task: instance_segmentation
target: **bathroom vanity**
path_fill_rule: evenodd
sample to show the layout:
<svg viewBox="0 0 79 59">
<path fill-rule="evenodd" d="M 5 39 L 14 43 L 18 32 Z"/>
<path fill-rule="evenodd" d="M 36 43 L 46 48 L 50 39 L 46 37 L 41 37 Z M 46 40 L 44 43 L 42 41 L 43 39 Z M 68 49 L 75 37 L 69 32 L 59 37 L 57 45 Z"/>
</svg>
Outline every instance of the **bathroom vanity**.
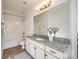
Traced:
<svg viewBox="0 0 79 59">
<path fill-rule="evenodd" d="M 47 39 L 49 38 L 46 38 L 42 36 L 43 37 L 36 35 L 32 35 L 34 36 L 28 36 L 30 37 L 26 36 L 26 41 L 25 39 L 26 43 L 26 51 L 35 59 L 69 59 L 69 53 L 70 55 L 69 51 L 70 45 L 70 40 L 61 38 L 57 38 L 59 39 L 55 38 L 55 40 L 52 42 Z M 41 41 L 41 39 L 42 39 L 42 40 Z"/>
<path fill-rule="evenodd" d="M 29 54 L 35 59 L 70 59 L 70 40 L 65 38 L 69 38 L 69 33 L 70 35 L 69 30 L 69 8 L 68 1 L 66 1 L 62 3 L 44 12 L 34 16 L 33 23 L 34 27 L 33 31 L 34 32 L 32 33 L 37 35 L 27 36 L 26 35 L 25 41 L 26 39 L 25 43 L 26 41 L 26 49 Z M 49 34 L 48 36 L 48 29 L 47 31 L 48 27 L 55 28 L 59 28 L 59 30 L 56 34 L 55 38 L 52 37 L 53 41 L 49 41 L 49 36 L 48 38 Z"/>
</svg>

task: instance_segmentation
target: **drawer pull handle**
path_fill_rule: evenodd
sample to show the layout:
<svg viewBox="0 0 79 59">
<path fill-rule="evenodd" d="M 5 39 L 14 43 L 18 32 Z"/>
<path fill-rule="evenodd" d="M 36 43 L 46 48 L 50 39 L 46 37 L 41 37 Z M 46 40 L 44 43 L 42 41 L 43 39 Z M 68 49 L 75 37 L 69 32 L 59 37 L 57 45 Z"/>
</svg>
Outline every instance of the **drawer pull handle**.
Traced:
<svg viewBox="0 0 79 59">
<path fill-rule="evenodd" d="M 36 49 L 36 47 L 32 47 L 35 49 Z"/>
<path fill-rule="evenodd" d="M 56 52 L 50 50 L 50 52 L 56 54 Z"/>
</svg>

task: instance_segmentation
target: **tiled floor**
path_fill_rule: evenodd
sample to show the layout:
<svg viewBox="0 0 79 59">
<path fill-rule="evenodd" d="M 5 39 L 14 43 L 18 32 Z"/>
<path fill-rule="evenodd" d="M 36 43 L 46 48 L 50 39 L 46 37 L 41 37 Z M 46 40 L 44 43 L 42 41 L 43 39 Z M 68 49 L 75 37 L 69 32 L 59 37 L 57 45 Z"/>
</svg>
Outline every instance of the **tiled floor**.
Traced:
<svg viewBox="0 0 79 59">
<path fill-rule="evenodd" d="M 22 53 L 18 54 L 15 56 L 14 55 L 14 59 L 34 59 L 30 56 L 28 56 L 30 55 L 25 52 Z"/>
<path fill-rule="evenodd" d="M 3 51 L 3 58 L 1 59 L 33 59 L 29 56 L 31 55 L 27 55 L 29 54 L 23 49 L 22 50 L 20 46 L 17 46 L 12 48 L 6 49 Z"/>
</svg>

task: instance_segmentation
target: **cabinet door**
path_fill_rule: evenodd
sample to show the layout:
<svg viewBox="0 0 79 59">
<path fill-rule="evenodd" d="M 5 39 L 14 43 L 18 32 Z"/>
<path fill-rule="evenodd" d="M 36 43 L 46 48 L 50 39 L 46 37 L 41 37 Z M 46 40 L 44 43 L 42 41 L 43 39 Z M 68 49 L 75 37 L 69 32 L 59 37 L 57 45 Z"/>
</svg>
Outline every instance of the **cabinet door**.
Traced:
<svg viewBox="0 0 79 59">
<path fill-rule="evenodd" d="M 29 52 L 30 52 L 30 42 L 28 41 L 26 41 L 26 51 Z"/>
<path fill-rule="evenodd" d="M 42 49 L 41 49 L 37 47 L 36 50 L 36 58 L 34 59 L 44 59 L 44 55 L 45 57 L 44 52 Z"/>
<path fill-rule="evenodd" d="M 60 59 L 48 53 L 45 54 L 45 59 Z"/>
<path fill-rule="evenodd" d="M 32 44 L 30 44 L 30 52 L 29 53 L 33 56 L 31 57 L 35 58 L 36 48 L 36 46 Z"/>
</svg>

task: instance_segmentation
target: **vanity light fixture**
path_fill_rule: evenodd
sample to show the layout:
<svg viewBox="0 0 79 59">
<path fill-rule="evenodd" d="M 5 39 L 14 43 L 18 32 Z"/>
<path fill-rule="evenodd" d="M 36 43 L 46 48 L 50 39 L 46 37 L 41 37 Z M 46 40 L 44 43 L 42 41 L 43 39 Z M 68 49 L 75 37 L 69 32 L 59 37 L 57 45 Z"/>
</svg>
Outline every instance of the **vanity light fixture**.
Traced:
<svg viewBox="0 0 79 59">
<path fill-rule="evenodd" d="M 47 0 L 37 6 L 35 9 L 35 10 L 40 11 L 41 11 L 47 8 L 51 5 L 52 0 Z"/>
</svg>

